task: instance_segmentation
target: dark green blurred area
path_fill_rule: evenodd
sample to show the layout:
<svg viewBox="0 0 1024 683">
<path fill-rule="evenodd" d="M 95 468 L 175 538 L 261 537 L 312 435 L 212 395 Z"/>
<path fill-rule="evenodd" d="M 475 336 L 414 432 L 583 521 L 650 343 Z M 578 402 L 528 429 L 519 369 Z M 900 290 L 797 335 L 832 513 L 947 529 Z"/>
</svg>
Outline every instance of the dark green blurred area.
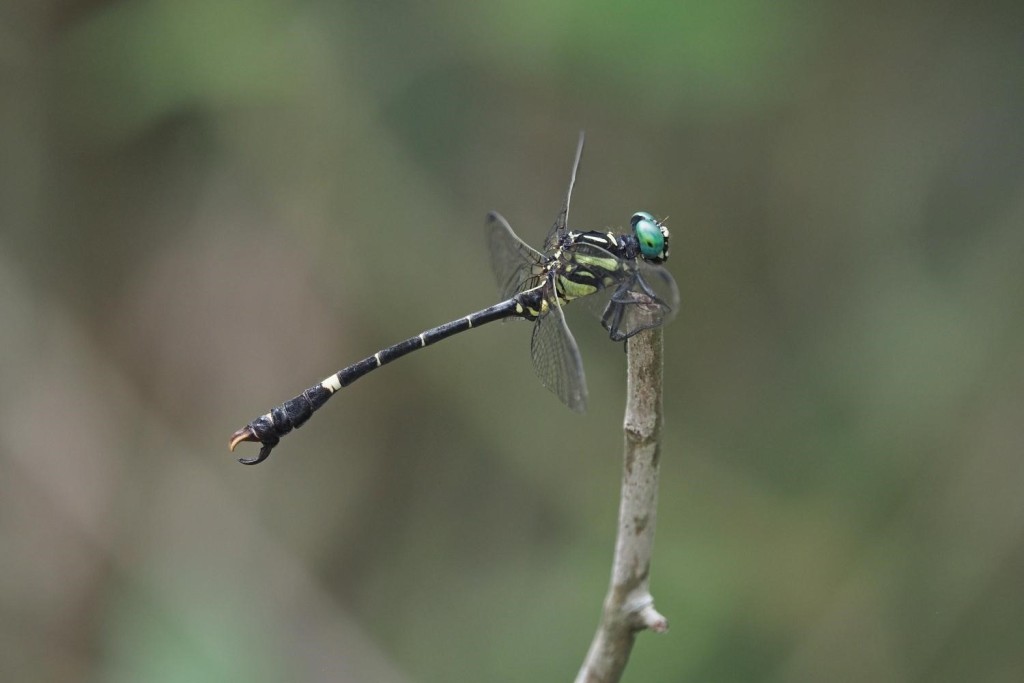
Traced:
<svg viewBox="0 0 1024 683">
<path fill-rule="evenodd" d="M 618 501 L 625 357 L 584 310 L 569 312 L 591 383 L 588 415 L 570 414 L 531 374 L 528 325 L 490 325 L 400 361 L 346 390 L 256 469 L 238 466 L 225 448 L 231 431 L 336 369 L 395 341 L 496 302 L 482 225 L 487 210 L 500 210 L 527 241 L 541 241 L 564 194 L 577 131 L 589 135 L 570 222 L 579 229 L 623 227 L 636 209 L 668 217 L 682 309 L 666 333 L 666 429 L 652 592 L 672 631 L 640 637 L 624 681 L 1024 681 L 1024 13 L 1018 3 L 638 2 L 369 3 L 165 0 L 0 4 L 0 681 L 559 681 L 573 678 L 593 633 L 608 580 Z"/>
</svg>

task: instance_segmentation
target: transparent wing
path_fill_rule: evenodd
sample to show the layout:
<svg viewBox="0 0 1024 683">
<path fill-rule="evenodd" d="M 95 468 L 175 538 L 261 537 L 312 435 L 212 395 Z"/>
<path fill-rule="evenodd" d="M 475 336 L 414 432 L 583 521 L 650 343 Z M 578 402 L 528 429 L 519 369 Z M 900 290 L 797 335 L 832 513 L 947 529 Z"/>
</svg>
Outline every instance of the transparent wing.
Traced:
<svg viewBox="0 0 1024 683">
<path fill-rule="evenodd" d="M 575 157 L 572 168 L 569 185 L 564 203 L 557 217 L 544 242 L 544 248 L 546 252 L 551 251 L 557 247 L 566 232 L 570 202 L 583 149 L 585 136 L 582 130 L 579 136 Z"/>
<path fill-rule="evenodd" d="M 516 236 L 506 219 L 495 211 L 488 214 L 487 222 L 493 271 L 496 277 L 501 298 L 505 299 L 540 283 L 539 277 L 543 256 Z"/>
<path fill-rule="evenodd" d="M 625 340 L 643 330 L 661 326 L 671 321 L 678 309 L 679 293 L 675 280 L 665 268 L 642 261 L 629 264 L 628 276 L 617 284 L 605 290 L 602 296 L 597 299 L 607 301 L 600 313 L 601 322 L 613 341 Z"/>
<path fill-rule="evenodd" d="M 575 412 L 584 412 L 586 408 L 587 392 L 586 382 L 581 358 L 576 342 L 567 325 L 562 310 L 553 297 L 549 301 L 550 307 L 549 312 L 535 323 L 531 343 L 531 354 L 534 370 L 544 386 L 557 395 L 560 400 Z"/>
</svg>

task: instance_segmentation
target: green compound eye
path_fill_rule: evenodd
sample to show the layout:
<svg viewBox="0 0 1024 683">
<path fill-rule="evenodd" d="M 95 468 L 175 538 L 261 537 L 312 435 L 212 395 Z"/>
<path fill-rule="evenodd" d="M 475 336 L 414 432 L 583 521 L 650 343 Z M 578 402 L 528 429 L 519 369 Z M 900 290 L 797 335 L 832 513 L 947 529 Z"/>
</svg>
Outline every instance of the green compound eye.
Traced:
<svg viewBox="0 0 1024 683">
<path fill-rule="evenodd" d="M 646 212 L 637 212 L 632 217 L 630 221 L 639 244 L 642 256 L 646 259 L 657 261 L 663 260 L 667 257 L 666 236 L 662 228 L 654 217 Z"/>
</svg>

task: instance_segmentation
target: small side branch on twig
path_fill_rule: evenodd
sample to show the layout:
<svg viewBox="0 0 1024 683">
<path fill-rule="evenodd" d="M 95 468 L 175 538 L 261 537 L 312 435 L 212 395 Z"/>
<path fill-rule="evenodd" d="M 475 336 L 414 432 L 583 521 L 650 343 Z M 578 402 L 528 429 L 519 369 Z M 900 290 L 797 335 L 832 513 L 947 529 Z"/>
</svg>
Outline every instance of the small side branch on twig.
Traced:
<svg viewBox="0 0 1024 683">
<path fill-rule="evenodd" d="M 619 681 L 627 662 L 637 633 L 646 628 L 660 633 L 668 629 L 667 620 L 655 608 L 649 589 L 650 564 L 655 530 L 662 416 L 662 381 L 663 349 L 662 332 L 660 328 L 641 332 L 627 341 L 628 368 L 627 399 L 624 423 L 625 446 L 618 528 L 610 588 L 605 600 L 600 623 L 575 683 L 612 683 Z"/>
</svg>

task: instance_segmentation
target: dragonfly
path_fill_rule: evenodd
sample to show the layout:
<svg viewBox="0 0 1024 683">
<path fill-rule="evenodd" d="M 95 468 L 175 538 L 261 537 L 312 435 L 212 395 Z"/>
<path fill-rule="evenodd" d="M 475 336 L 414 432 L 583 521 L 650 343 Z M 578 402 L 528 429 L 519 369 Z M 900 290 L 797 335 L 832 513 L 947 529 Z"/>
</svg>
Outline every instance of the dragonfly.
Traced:
<svg viewBox="0 0 1024 683">
<path fill-rule="evenodd" d="M 542 384 L 575 412 L 585 412 L 587 397 L 586 380 L 580 352 L 562 311 L 564 305 L 576 299 L 586 299 L 613 341 L 623 341 L 642 331 L 670 322 L 678 307 L 679 293 L 672 275 L 662 266 L 668 257 L 670 233 L 664 222 L 641 210 L 630 218 L 631 233 L 617 234 L 612 231 L 575 231 L 568 228 L 569 208 L 584 145 L 584 134 L 580 134 L 565 199 L 540 252 L 516 236 L 506 219 L 495 211 L 488 214 L 486 224 L 489 235 L 492 265 L 499 287 L 501 302 L 398 342 L 338 371 L 233 433 L 228 444 L 231 451 L 244 441 L 262 444 L 258 456 L 238 459 L 247 466 L 264 462 L 285 435 L 301 426 L 339 390 L 388 363 L 444 339 L 494 321 L 520 319 L 532 322 L 531 363 Z"/>
</svg>

